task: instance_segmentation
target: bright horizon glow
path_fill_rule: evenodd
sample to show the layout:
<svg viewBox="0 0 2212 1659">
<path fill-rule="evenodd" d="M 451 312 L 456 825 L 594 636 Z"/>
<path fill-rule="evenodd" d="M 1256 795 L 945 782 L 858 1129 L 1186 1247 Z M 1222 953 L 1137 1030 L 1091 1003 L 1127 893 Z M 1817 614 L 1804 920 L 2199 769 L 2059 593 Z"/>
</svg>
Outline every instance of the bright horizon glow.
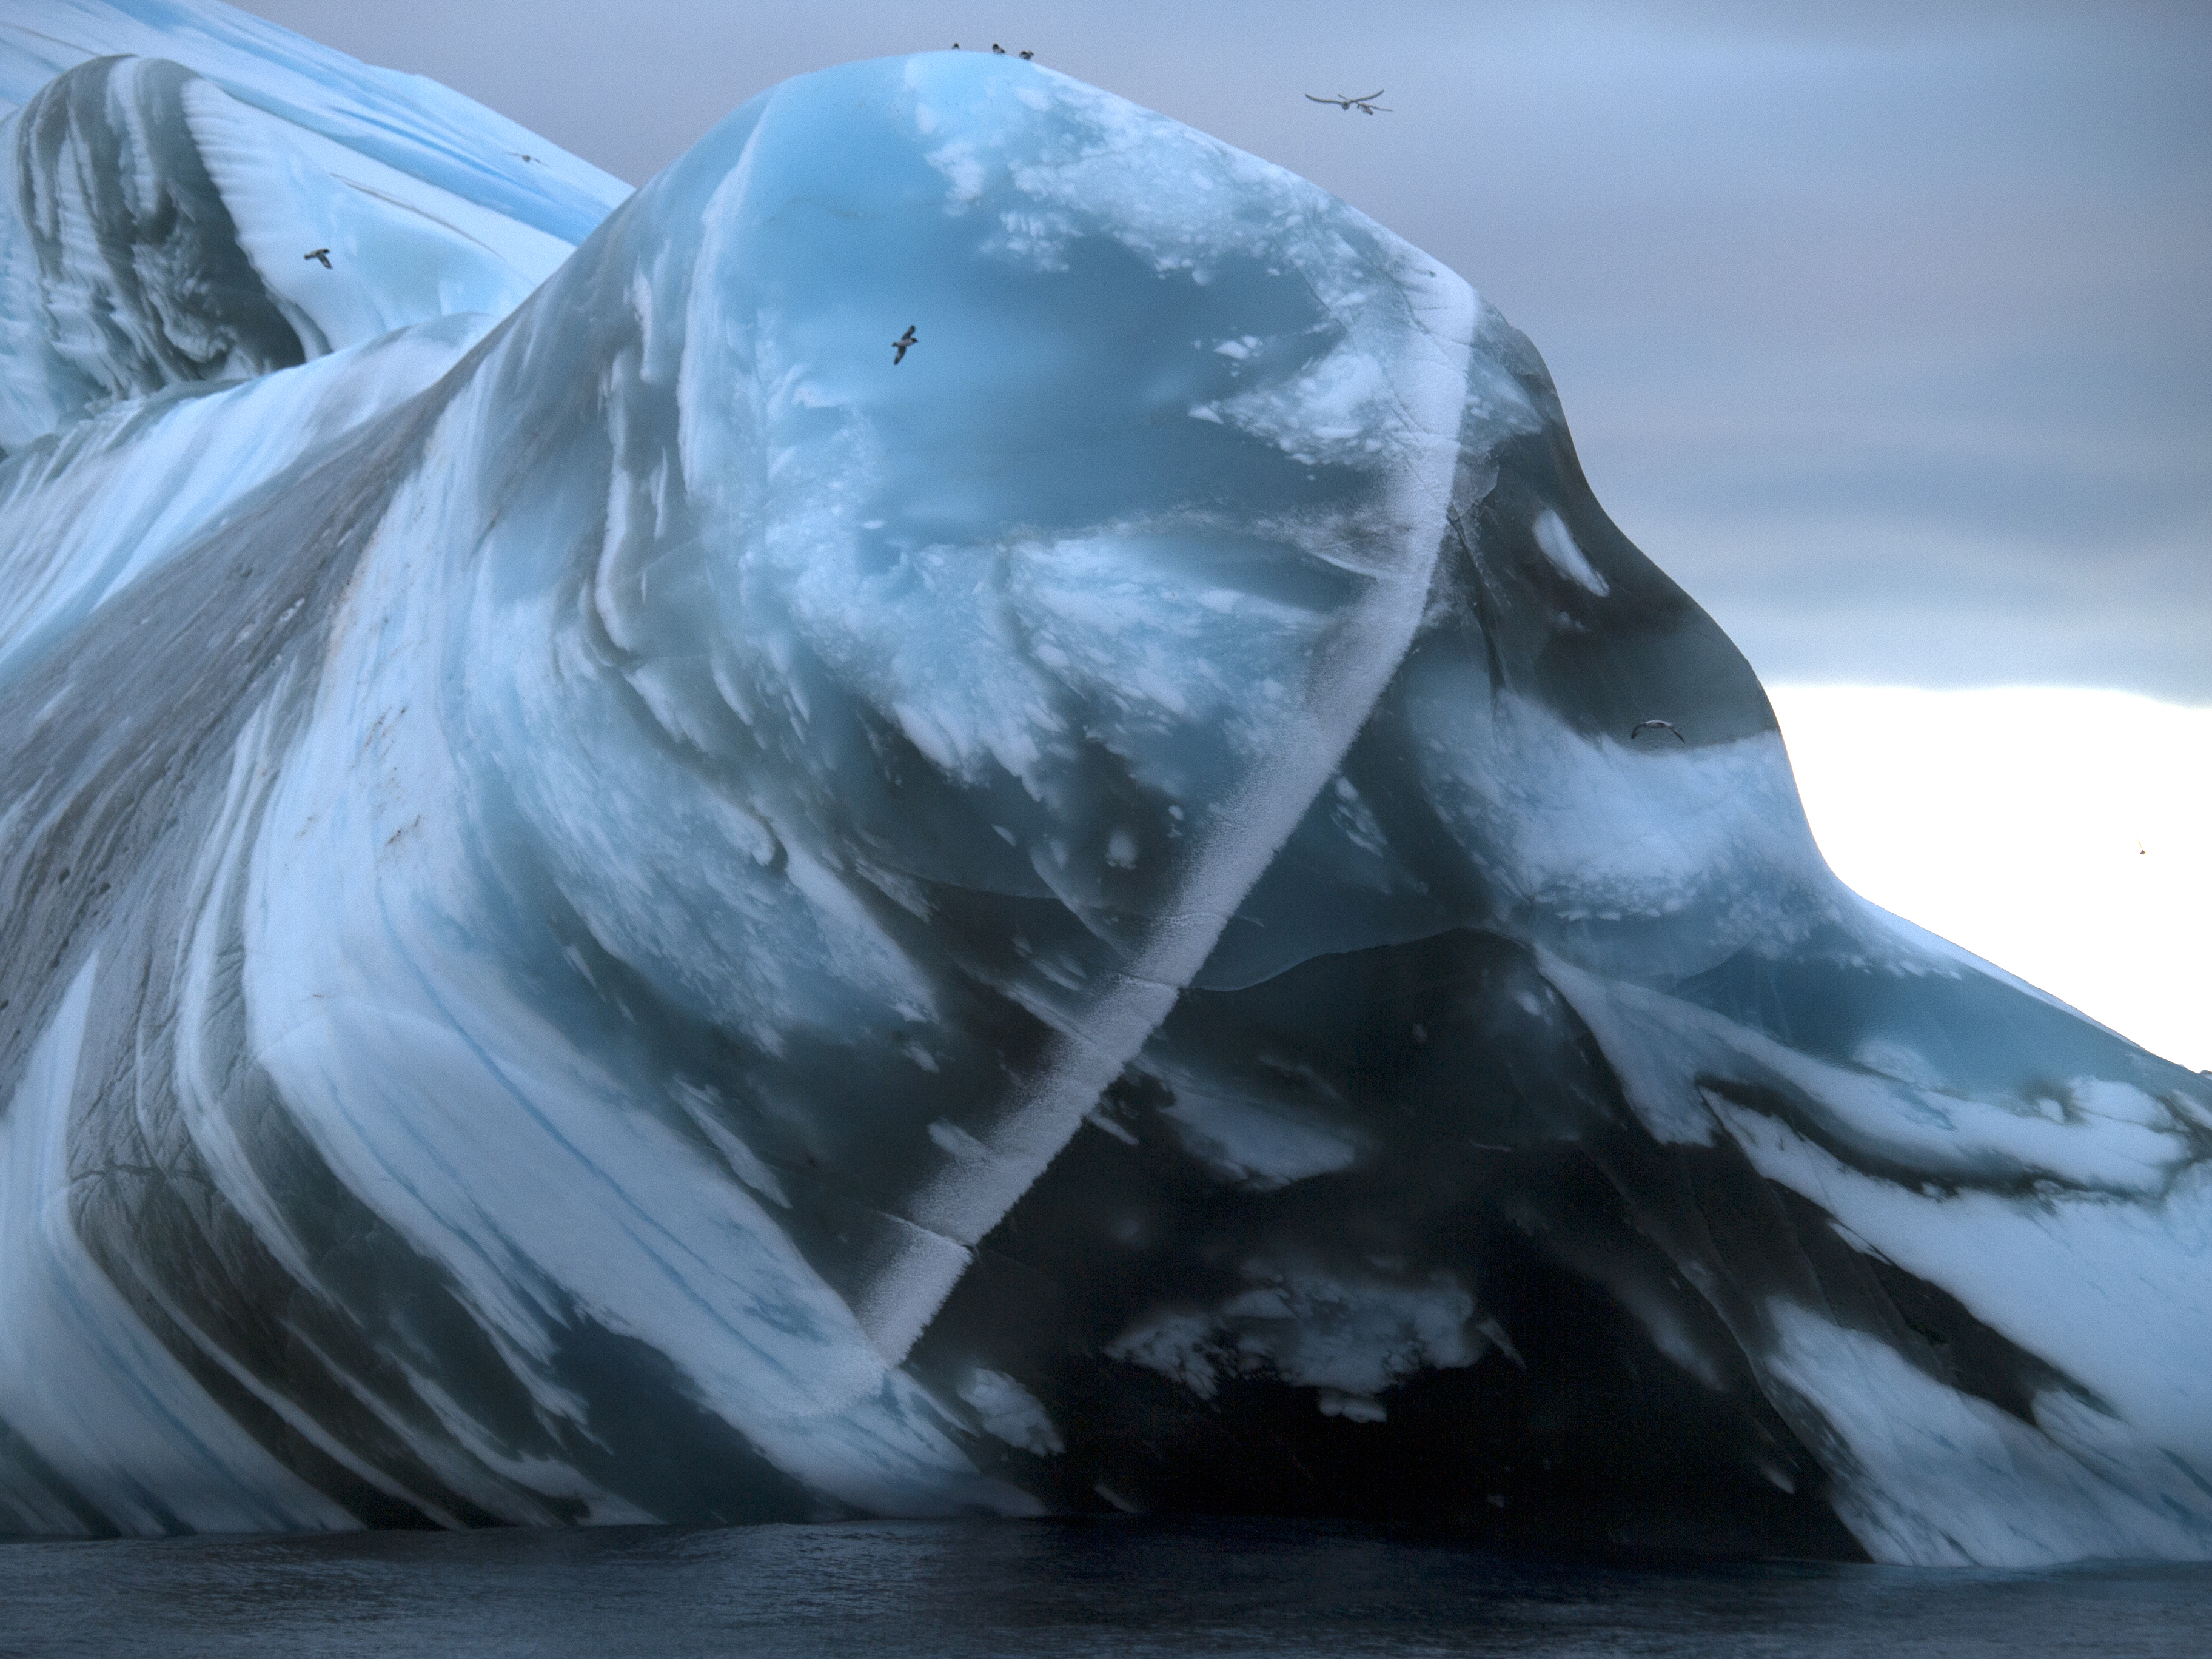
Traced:
<svg viewBox="0 0 2212 1659">
<path fill-rule="evenodd" d="M 2118 691 L 2050 686 L 1946 691 L 1893 686 L 1770 686 L 1813 831 L 1832 869 L 1859 893 L 2055 995 L 2152 1052 L 2193 1069 L 2212 1068 L 2212 871 L 2206 860 L 2212 815 L 2212 708 L 2184 707 Z"/>
</svg>

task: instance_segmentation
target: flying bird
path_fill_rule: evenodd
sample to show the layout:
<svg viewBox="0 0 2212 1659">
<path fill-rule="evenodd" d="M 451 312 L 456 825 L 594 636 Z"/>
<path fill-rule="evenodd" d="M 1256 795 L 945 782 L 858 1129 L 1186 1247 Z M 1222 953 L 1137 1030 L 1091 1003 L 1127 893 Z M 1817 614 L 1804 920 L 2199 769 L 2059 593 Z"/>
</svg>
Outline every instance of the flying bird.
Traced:
<svg viewBox="0 0 2212 1659">
<path fill-rule="evenodd" d="M 523 160 L 526 164 L 538 164 L 542 165 L 535 156 L 526 152 L 510 151 L 507 153 Z"/>
<path fill-rule="evenodd" d="M 1309 100 L 1338 106 L 1348 112 L 1355 107 L 1370 115 L 1378 112 L 1391 112 L 1389 107 L 1377 105 L 1373 101 L 1382 94 L 1383 89 L 1378 88 L 1377 93 L 1353 97 L 1340 95 L 1333 98 L 1306 94 Z"/>
<path fill-rule="evenodd" d="M 302 258 L 306 260 L 319 261 L 325 270 L 333 269 L 327 246 L 308 252 Z"/>
<path fill-rule="evenodd" d="M 1033 60 L 1035 54 L 1032 50 L 1023 50 L 1018 54 L 1020 58 L 1025 61 Z"/>
<path fill-rule="evenodd" d="M 992 52 L 997 55 L 1006 55 L 1004 47 L 994 41 L 991 48 Z"/>
<path fill-rule="evenodd" d="M 1686 744 L 1686 740 L 1677 728 L 1670 722 L 1664 720 L 1650 719 L 1640 722 L 1632 730 L 1631 738 L 1632 742 L 1645 730 L 1663 731 L 1674 736 L 1678 741 Z"/>
<path fill-rule="evenodd" d="M 895 351 L 894 365 L 901 364 L 907 351 L 918 341 L 915 326 L 909 324 L 902 337 L 892 342 Z"/>
</svg>

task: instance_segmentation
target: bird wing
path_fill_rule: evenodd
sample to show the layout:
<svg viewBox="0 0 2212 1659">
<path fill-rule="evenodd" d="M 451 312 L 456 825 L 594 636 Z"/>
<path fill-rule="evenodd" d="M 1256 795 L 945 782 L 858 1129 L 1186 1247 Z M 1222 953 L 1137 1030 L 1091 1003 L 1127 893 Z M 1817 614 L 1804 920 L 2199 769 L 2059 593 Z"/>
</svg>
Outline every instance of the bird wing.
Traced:
<svg viewBox="0 0 2212 1659">
<path fill-rule="evenodd" d="M 1338 102 L 1340 100 L 1324 97 L 1321 97 L 1312 94 L 1305 94 L 1309 100 L 1322 103 L 1326 105 Z"/>
<path fill-rule="evenodd" d="M 1362 95 L 1348 101 L 1358 103 L 1370 102 L 1383 94 L 1385 88 L 1378 88 L 1376 93 Z"/>
</svg>

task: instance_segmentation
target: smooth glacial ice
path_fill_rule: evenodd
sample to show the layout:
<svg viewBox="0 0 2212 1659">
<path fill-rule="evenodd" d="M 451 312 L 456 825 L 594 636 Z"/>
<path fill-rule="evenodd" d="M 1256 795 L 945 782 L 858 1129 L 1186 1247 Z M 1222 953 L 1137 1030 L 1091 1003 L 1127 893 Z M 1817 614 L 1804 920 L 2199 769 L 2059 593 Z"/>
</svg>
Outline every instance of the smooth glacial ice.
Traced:
<svg viewBox="0 0 2212 1659">
<path fill-rule="evenodd" d="M 0 23 L 0 1530 L 66 1534 L 1133 1510 L 1316 1513 L 1449 1521 L 1518 1540 L 1676 1545 L 1994 1564 L 2212 1554 L 2212 1086 L 1842 887 L 1814 848 L 1768 702 L 1740 653 L 1595 504 L 1537 353 L 1456 275 L 1304 179 L 1033 63 L 950 52 L 843 66 L 759 96 L 635 195 L 494 115 L 216 7 L 36 0 Z"/>
</svg>

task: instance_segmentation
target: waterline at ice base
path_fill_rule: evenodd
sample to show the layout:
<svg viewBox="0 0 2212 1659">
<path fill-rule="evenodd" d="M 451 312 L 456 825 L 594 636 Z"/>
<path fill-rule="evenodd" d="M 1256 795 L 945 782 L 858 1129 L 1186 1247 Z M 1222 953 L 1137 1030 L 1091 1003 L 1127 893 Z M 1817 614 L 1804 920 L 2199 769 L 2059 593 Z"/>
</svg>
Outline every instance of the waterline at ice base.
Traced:
<svg viewBox="0 0 2212 1659">
<path fill-rule="evenodd" d="M 1742 656 L 1595 503 L 1536 351 L 1455 275 L 1304 179 L 1034 63 L 952 52 L 845 65 L 756 98 L 635 195 L 489 112 L 214 6 L 35 0 L 0 21 L 0 1530 L 58 1534 L 1145 1510 L 1347 1516 L 1449 1524 L 1509 1543 L 1674 1547 L 1938 1564 L 2212 1556 L 2212 1085 L 1842 887 L 1814 848 L 1767 700 Z"/>
</svg>

